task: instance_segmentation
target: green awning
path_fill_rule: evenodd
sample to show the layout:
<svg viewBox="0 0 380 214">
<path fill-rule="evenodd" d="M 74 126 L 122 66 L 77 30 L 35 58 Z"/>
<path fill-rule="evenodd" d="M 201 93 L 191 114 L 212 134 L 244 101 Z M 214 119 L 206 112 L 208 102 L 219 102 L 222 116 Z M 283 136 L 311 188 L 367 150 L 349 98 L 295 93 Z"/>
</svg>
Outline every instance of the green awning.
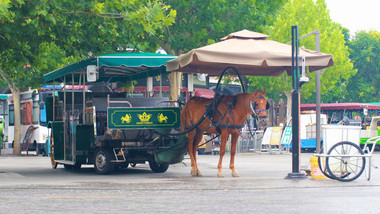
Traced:
<svg viewBox="0 0 380 214">
<path fill-rule="evenodd" d="M 5 100 L 9 99 L 8 98 L 8 95 L 6 94 L 0 94 L 0 101 Z"/>
<path fill-rule="evenodd" d="M 64 67 L 48 73 L 43 76 L 44 83 L 45 82 L 50 82 L 54 80 L 58 80 L 62 78 L 66 75 L 73 73 L 77 73 L 87 68 L 88 65 L 96 65 L 96 58 L 89 58 L 76 63 L 71 64 Z"/>
<path fill-rule="evenodd" d="M 97 69 L 99 73 L 99 77 L 97 82 L 107 81 L 105 82 L 117 82 L 115 81 L 123 82 L 155 76 L 166 73 L 166 61 L 168 61 L 176 58 L 178 56 L 154 53 L 118 53 L 114 54 L 101 55 L 94 58 L 84 60 L 56 70 L 45 75 L 44 76 L 44 82 L 50 82 L 55 79 L 61 82 L 66 74 L 66 81 L 71 81 L 72 74 L 74 74 L 75 81 L 78 81 L 80 73 L 86 69 L 88 65 L 97 65 Z"/>
</svg>

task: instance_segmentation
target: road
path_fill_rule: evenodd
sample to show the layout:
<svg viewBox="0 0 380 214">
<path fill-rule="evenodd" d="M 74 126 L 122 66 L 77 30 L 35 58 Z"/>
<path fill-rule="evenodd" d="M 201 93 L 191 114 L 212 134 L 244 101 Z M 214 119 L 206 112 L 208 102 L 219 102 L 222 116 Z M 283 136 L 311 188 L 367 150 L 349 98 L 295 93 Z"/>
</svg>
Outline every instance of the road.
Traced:
<svg viewBox="0 0 380 214">
<path fill-rule="evenodd" d="M 228 168 L 229 158 L 227 154 L 223 160 L 224 178 L 218 178 L 216 166 L 218 161 L 218 155 L 204 155 L 198 156 L 198 161 L 203 177 L 190 177 L 190 161 L 187 156 L 182 163 L 171 165 L 166 173 L 158 174 L 151 172 L 148 165 L 138 165 L 134 168 L 122 169 L 110 175 L 101 176 L 96 174 L 91 166 L 85 166 L 79 171 L 65 170 L 61 165 L 56 169 L 51 169 L 49 157 L 33 156 L 0 156 L 0 213 L 116 213 L 229 213 L 233 212 L 242 213 L 378 213 L 380 206 L 379 200 L 380 190 L 380 169 L 372 169 L 372 179 L 368 182 L 365 175 L 352 182 L 344 183 L 328 179 L 316 179 L 309 177 L 302 180 L 292 180 L 284 179 L 291 170 L 291 154 L 274 155 L 251 153 L 242 153 L 237 155 L 235 165 L 241 177 L 233 179 Z M 307 168 L 312 153 L 301 153 L 301 168 Z M 373 159 L 375 165 L 380 165 L 380 153 L 375 153 Z"/>
</svg>

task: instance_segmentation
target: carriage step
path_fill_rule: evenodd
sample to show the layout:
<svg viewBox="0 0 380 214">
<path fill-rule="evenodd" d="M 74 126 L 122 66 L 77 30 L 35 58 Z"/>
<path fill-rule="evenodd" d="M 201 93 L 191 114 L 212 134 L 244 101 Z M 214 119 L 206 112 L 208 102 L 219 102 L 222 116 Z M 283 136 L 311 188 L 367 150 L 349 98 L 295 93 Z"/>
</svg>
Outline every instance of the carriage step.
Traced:
<svg viewBox="0 0 380 214">
<path fill-rule="evenodd" d="M 110 162 L 125 162 L 126 160 L 125 156 L 126 152 L 123 151 L 126 149 L 120 148 L 113 148 L 113 151 L 115 158 L 116 159 Z"/>
</svg>

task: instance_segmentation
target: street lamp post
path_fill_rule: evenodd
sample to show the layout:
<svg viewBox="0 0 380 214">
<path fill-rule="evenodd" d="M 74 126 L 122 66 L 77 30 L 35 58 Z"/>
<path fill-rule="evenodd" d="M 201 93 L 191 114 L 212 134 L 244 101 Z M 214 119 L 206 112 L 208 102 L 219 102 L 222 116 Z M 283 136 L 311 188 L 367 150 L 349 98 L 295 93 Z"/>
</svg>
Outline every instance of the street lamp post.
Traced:
<svg viewBox="0 0 380 214">
<path fill-rule="evenodd" d="M 300 148 L 299 127 L 300 99 L 300 87 L 299 80 L 300 76 L 299 67 L 299 41 L 298 26 L 292 26 L 292 172 L 288 174 L 287 179 L 304 179 L 305 175 L 300 172 Z"/>
<path fill-rule="evenodd" d="M 292 96 L 292 135 L 292 173 L 289 173 L 286 178 L 305 178 L 304 174 L 300 173 L 300 167 L 299 163 L 300 153 L 299 125 L 300 98 L 299 68 L 298 61 L 299 40 L 314 34 L 315 36 L 315 50 L 320 53 L 320 34 L 319 30 L 314 31 L 299 38 L 298 31 L 298 26 L 292 26 L 292 70 L 293 74 L 292 83 L 293 87 Z M 316 73 L 316 137 L 316 152 L 320 153 L 321 149 L 320 134 L 320 69 Z"/>
</svg>

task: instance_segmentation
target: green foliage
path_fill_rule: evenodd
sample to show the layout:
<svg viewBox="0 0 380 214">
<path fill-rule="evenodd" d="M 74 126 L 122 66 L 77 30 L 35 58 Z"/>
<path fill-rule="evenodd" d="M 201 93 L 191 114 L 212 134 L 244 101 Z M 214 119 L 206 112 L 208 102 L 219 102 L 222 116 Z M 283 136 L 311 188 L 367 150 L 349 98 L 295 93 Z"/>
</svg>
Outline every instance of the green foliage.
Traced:
<svg viewBox="0 0 380 214">
<path fill-rule="evenodd" d="M 356 75 L 351 78 L 349 83 L 347 87 L 348 94 L 345 100 L 352 102 L 379 102 L 380 78 L 380 32 L 372 30 L 368 32 L 362 31 L 357 32 L 352 40 L 348 44 L 350 51 L 350 57 L 355 67 L 358 71 Z"/>
<path fill-rule="evenodd" d="M 29 1 L 19 0 L 10 0 L 1 2 L 0 9 L 0 62 L 0 70 L 4 71 L 2 76 L 6 83 L 21 87 L 41 80 L 42 74 L 62 66 L 64 62 L 69 62 L 73 59 L 85 58 L 90 51 L 95 55 L 103 53 L 110 53 L 115 52 L 118 46 L 125 47 L 129 46 L 143 51 L 155 49 L 157 45 L 153 43 L 155 37 L 163 28 L 171 25 L 174 21 L 175 11 L 157 1 L 117 0 L 90 1 L 84 0 L 62 0 L 58 1 L 38 0 Z"/>
<path fill-rule="evenodd" d="M 100 0 L 96 1 L 80 0 L 61 0 L 57 1 L 41 0 L 0 0 L 0 74 L 2 86 L 6 85 L 11 89 L 15 103 L 19 100 L 19 91 L 27 86 L 38 87 L 42 82 L 43 73 L 54 70 L 71 62 L 87 57 L 90 52 L 94 55 L 115 52 L 119 46 L 126 47 L 126 46 L 145 51 L 158 48 L 153 39 L 174 21 L 175 11 L 155 0 Z M 14 154 L 21 153 L 19 142 L 20 134 L 19 106 L 15 104 L 15 141 Z"/>
<path fill-rule="evenodd" d="M 348 79 L 357 72 L 348 58 L 348 49 L 345 45 L 344 35 L 341 26 L 331 20 L 324 0 L 295 0 L 288 2 L 280 12 L 278 17 L 273 26 L 263 33 L 271 35 L 272 39 L 284 43 L 291 41 L 291 25 L 299 25 L 299 35 L 301 36 L 316 30 L 320 30 L 320 50 L 321 52 L 333 55 L 334 62 L 334 66 L 325 70 L 321 76 L 321 102 L 337 101 L 345 96 Z M 258 86 L 267 88 L 269 94 L 275 95 L 287 93 L 291 92 L 291 78 L 283 75 L 277 78 L 269 77 L 250 77 L 253 87 Z M 307 84 L 303 84 L 301 92 L 302 102 L 311 103 L 315 103 L 315 73 L 310 73 L 311 81 Z M 315 40 L 313 35 L 300 40 L 300 45 L 308 49 L 315 50 Z"/>
<path fill-rule="evenodd" d="M 286 0 L 268 0 L 264 1 L 248 0 L 186 0 L 182 1 L 174 0 L 162 0 L 166 5 L 170 5 L 178 12 L 174 24 L 168 28 L 166 32 L 160 38 L 160 45 L 169 53 L 179 55 L 177 54 L 185 53 L 192 49 L 214 43 L 230 33 L 246 29 L 262 32 L 267 26 L 272 24 L 279 10 L 283 5 Z"/>
<path fill-rule="evenodd" d="M 133 81 L 130 81 L 124 84 L 123 87 L 123 91 L 129 92 L 127 93 L 131 96 L 133 96 L 134 88 L 134 87 L 137 83 L 137 81 L 135 80 L 131 80 Z"/>
</svg>

